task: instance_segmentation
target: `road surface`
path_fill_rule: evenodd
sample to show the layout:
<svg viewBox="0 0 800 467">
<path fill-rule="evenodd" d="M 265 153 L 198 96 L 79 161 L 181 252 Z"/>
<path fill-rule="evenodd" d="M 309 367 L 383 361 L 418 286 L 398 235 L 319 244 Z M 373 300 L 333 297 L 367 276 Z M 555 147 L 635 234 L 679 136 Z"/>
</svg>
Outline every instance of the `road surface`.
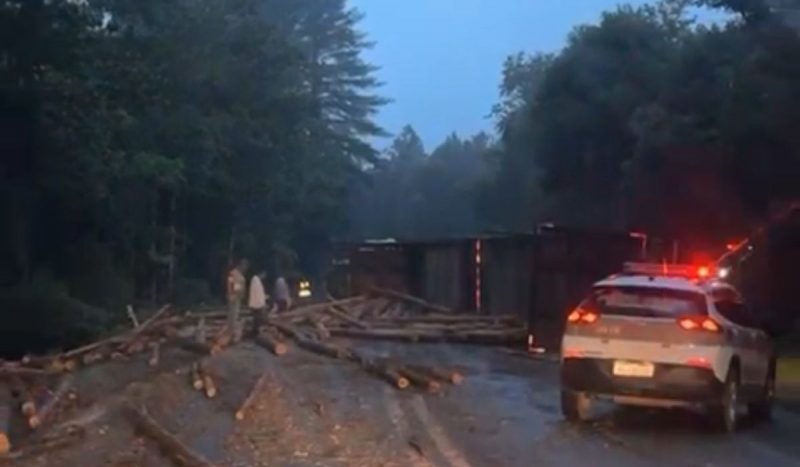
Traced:
<svg viewBox="0 0 800 467">
<path fill-rule="evenodd" d="M 279 359 L 249 342 L 212 358 L 220 394 L 213 400 L 191 389 L 184 369 L 191 361 L 191 355 L 174 355 L 173 366 L 130 385 L 109 366 L 80 377 L 79 390 L 89 399 L 96 387 L 99 404 L 88 404 L 86 411 L 93 417 L 86 442 L 18 465 L 172 466 L 151 442 L 139 437 L 104 400 L 107 394 L 145 406 L 154 417 L 196 452 L 218 466 L 397 466 L 404 467 L 591 466 L 595 467 L 658 466 L 800 466 L 800 412 L 778 408 L 774 422 L 747 426 L 734 436 L 715 432 L 703 415 L 680 411 L 652 411 L 598 407 L 596 421 L 578 427 L 563 421 L 559 408 L 557 363 L 547 359 L 536 360 L 507 354 L 498 348 L 421 344 L 392 344 L 381 342 L 358 342 L 361 351 L 393 356 L 405 362 L 434 363 L 462 369 L 467 381 L 435 395 L 414 390 L 398 391 L 352 364 L 315 355 L 295 348 Z M 235 422 L 232 415 L 260 375 L 267 373 L 269 382 L 250 415 L 242 422 Z M 118 370 L 132 375 L 130 362 Z"/>
</svg>

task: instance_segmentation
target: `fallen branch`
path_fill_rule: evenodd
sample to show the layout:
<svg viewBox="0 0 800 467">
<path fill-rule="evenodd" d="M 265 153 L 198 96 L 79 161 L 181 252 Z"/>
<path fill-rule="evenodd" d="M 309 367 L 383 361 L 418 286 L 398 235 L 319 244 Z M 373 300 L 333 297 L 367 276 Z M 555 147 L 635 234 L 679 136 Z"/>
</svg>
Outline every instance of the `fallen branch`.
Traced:
<svg viewBox="0 0 800 467">
<path fill-rule="evenodd" d="M 244 420 L 259 394 L 263 391 L 267 381 L 267 375 L 263 374 L 255 383 L 246 399 L 243 402 L 235 414 L 235 418 L 240 421 Z"/>
<path fill-rule="evenodd" d="M 136 429 L 138 431 L 156 443 L 167 456 L 177 465 L 192 467 L 212 467 L 213 464 L 194 452 L 183 443 L 173 434 L 168 431 L 159 424 L 149 415 L 144 407 L 137 409 L 132 407 L 128 407 L 126 412 L 129 419 Z"/>
</svg>

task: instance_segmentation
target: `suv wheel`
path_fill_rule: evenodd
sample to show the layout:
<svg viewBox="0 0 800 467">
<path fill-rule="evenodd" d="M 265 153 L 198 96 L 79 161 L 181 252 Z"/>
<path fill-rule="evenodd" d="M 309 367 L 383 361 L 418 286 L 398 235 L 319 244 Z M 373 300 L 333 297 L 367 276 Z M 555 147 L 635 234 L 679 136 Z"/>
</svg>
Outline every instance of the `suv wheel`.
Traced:
<svg viewBox="0 0 800 467">
<path fill-rule="evenodd" d="M 715 408 L 715 417 L 723 430 L 728 433 L 732 433 L 736 431 L 739 419 L 739 407 L 740 403 L 739 384 L 739 374 L 738 367 L 732 366 L 728 373 L 719 405 Z"/>
<path fill-rule="evenodd" d="M 751 416 L 762 421 L 771 418 L 773 402 L 775 394 L 776 366 L 776 361 L 772 359 L 769 365 L 769 369 L 765 383 L 762 391 L 761 398 L 757 401 L 748 405 L 748 411 Z"/>
<path fill-rule="evenodd" d="M 575 422 L 581 422 L 589 419 L 591 406 L 591 400 L 589 396 L 584 393 L 562 390 L 561 393 L 561 407 L 563 415 L 568 421 Z"/>
</svg>

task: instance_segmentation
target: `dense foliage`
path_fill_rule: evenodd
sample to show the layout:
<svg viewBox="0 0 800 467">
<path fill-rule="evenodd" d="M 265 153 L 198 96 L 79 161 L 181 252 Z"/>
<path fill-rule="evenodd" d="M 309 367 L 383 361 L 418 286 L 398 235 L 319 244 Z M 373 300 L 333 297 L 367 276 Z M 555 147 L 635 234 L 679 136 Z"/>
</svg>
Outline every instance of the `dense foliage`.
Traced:
<svg viewBox="0 0 800 467">
<path fill-rule="evenodd" d="M 312 268 L 315 254 L 331 234 L 344 225 L 347 180 L 376 155 L 365 140 L 383 133 L 371 117 L 384 100 L 375 95 L 374 68 L 360 59 L 362 50 L 370 45 L 356 28 L 361 16 L 340 0 L 3 0 L 0 4 L 0 308 L 2 312 L 27 318 L 20 325 L 33 333 L 45 323 L 59 327 L 59 339 L 66 344 L 123 318 L 124 305 L 135 301 L 198 300 L 217 294 L 226 267 L 234 257 L 247 256 L 256 264 L 270 269 L 294 267 L 300 259 L 313 259 L 300 267 Z M 52 333 L 41 332 L 41 341 L 30 341 L 32 347 L 52 339 Z"/>
<path fill-rule="evenodd" d="M 575 27 L 563 49 L 553 54 L 514 54 L 506 60 L 500 88 L 501 100 L 494 108 L 499 140 L 485 148 L 478 164 L 473 153 L 449 160 L 448 171 L 456 175 L 462 164 L 483 169 L 477 183 L 472 175 L 457 181 L 440 179 L 441 192 L 430 192 L 424 174 L 433 157 L 405 165 L 398 157 L 408 138 L 404 132 L 389 153 L 389 163 L 375 172 L 377 207 L 382 208 L 383 227 L 365 231 L 370 234 L 389 235 L 394 232 L 413 237 L 463 231 L 466 226 L 495 230 L 530 231 L 541 221 L 613 231 L 636 229 L 679 239 L 700 247 L 742 237 L 765 218 L 773 203 L 800 197 L 800 142 L 796 128 L 800 113 L 800 35 L 759 0 L 664 0 L 640 7 L 623 6 L 603 14 L 599 23 Z M 446 216 L 429 221 L 421 212 L 443 199 L 443 193 L 458 193 L 457 198 L 471 200 L 478 221 L 452 230 Z M 711 25 L 695 19 L 696 7 L 725 10 L 730 20 Z M 396 198 L 406 202 L 398 212 Z"/>
</svg>

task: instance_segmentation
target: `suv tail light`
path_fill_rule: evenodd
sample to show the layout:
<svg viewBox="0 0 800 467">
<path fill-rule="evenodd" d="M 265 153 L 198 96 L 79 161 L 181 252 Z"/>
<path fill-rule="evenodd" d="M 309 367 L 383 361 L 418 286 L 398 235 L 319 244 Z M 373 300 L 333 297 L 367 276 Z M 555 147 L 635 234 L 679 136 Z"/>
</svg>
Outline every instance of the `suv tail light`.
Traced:
<svg viewBox="0 0 800 467">
<path fill-rule="evenodd" d="M 569 314 L 567 318 L 567 322 L 571 324 L 592 324 L 598 321 L 599 317 L 598 313 L 594 311 L 579 307 L 574 310 Z"/>
<path fill-rule="evenodd" d="M 678 325 L 683 329 L 689 331 L 703 331 L 716 333 L 721 331 L 720 327 L 718 323 L 712 319 L 707 317 L 683 317 L 678 320 Z"/>
</svg>

